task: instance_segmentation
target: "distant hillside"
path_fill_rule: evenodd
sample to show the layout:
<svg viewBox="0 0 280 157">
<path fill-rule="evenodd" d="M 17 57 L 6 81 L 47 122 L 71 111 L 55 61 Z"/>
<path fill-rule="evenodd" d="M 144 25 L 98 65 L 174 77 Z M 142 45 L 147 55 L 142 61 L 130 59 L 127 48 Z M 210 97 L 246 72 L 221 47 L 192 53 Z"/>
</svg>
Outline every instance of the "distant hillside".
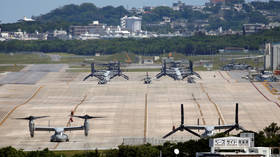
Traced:
<svg viewBox="0 0 280 157">
<path fill-rule="evenodd" d="M 62 22 L 60 21 L 71 23 L 84 24 L 88 24 L 93 21 L 96 20 L 109 25 L 119 25 L 120 23 L 120 18 L 128 14 L 128 11 L 122 6 L 116 7 L 108 6 L 101 8 L 97 8 L 94 4 L 90 3 L 84 3 L 80 5 L 69 4 L 71 5 L 66 5 L 60 8 L 55 9 L 48 13 L 47 14 L 36 17 L 34 18 L 38 21 L 43 22 Z"/>
<path fill-rule="evenodd" d="M 260 10 L 268 10 L 278 12 L 280 12 L 280 1 L 275 1 L 271 0 L 268 2 L 263 2 L 255 1 L 250 3 L 254 6 L 255 9 Z"/>
</svg>

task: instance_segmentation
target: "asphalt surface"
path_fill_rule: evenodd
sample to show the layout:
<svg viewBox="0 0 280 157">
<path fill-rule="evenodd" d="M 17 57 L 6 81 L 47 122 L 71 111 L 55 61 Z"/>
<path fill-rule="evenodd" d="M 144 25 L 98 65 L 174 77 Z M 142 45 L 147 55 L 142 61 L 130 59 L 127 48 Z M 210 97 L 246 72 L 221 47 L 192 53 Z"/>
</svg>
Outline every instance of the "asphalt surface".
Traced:
<svg viewBox="0 0 280 157">
<path fill-rule="evenodd" d="M 35 84 L 50 72 L 58 72 L 63 69 L 66 65 L 60 64 L 36 64 L 34 65 L 28 65 L 23 69 L 19 72 L 10 72 L 8 73 L 4 76 L 0 77 L 0 84 Z"/>
<path fill-rule="evenodd" d="M 239 102 L 239 117 L 240 125 L 249 130 L 259 131 L 273 122 L 280 123 L 280 107 L 273 103 L 280 101 L 273 95 L 260 83 L 241 82 L 232 78 L 230 73 L 222 71 L 210 71 L 208 72 L 199 72 L 202 78 L 201 80 L 197 79 L 195 84 L 188 84 L 187 81 L 175 81 L 167 77 L 163 77 L 158 80 L 153 80 L 152 84 L 146 85 L 141 81 L 145 76 L 145 72 L 125 73 L 130 78 L 128 81 L 120 77 L 112 80 L 107 85 L 98 85 L 96 78 L 91 78 L 86 81 L 81 80 L 89 73 L 53 72 L 49 72 L 34 84 L 5 84 L 0 87 L 0 135 L 0 147 L 11 146 L 19 149 L 30 150 L 34 150 L 48 148 L 54 150 L 84 150 L 105 149 L 114 148 L 121 144 L 125 139 L 132 144 L 136 142 L 135 138 L 143 138 L 145 133 L 147 138 L 153 138 L 155 142 L 161 140 L 163 136 L 172 130 L 173 125 L 177 127 L 180 125 L 180 104 L 184 104 L 185 120 L 185 125 L 196 125 L 199 117 L 202 125 L 203 118 L 205 125 L 217 125 L 219 117 L 222 119 L 224 124 L 234 124 L 235 103 Z M 94 120 L 90 120 L 90 127 L 89 136 L 85 137 L 83 131 L 76 131 L 66 132 L 70 138 L 70 142 L 60 143 L 55 143 L 49 142 L 52 132 L 35 132 L 35 137 L 31 138 L 29 134 L 28 125 L 28 121 L 20 121 L 13 119 L 19 117 L 24 117 L 32 115 L 37 116 L 42 116 L 46 115 L 51 117 L 36 120 L 34 125 L 41 126 L 48 126 L 50 120 L 50 126 L 57 126 L 55 127 L 67 126 L 69 119 L 69 114 L 74 109 L 76 115 L 81 115 L 88 114 L 94 116 L 105 116 L 105 118 Z M 196 139 L 198 138 L 187 132 L 180 132 L 180 131 L 167 138 L 167 140 L 181 140 Z M 83 120 L 75 118 L 71 126 L 82 126 Z M 153 77 L 158 72 L 152 72 L 148 74 Z M 145 96 L 147 93 L 147 100 Z"/>
</svg>

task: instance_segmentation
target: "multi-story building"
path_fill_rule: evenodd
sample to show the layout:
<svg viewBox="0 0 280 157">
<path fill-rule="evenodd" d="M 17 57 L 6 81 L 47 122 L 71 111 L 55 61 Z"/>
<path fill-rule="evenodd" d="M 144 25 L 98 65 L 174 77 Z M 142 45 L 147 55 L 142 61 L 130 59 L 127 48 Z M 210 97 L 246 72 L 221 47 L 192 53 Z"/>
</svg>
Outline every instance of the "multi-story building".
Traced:
<svg viewBox="0 0 280 157">
<path fill-rule="evenodd" d="M 94 34 L 105 35 L 106 33 L 106 25 L 102 24 L 101 24 L 97 21 L 93 21 L 93 23 L 88 25 L 89 26 L 70 26 L 69 31 L 71 35 L 75 38 L 79 37 L 80 35 L 87 34 Z"/>
<path fill-rule="evenodd" d="M 173 3 L 172 8 L 173 10 L 178 11 L 182 9 L 185 5 L 186 4 L 180 1 L 179 1 L 175 3 Z"/>
<path fill-rule="evenodd" d="M 243 24 L 243 33 L 244 35 L 249 34 L 255 33 L 263 30 L 266 29 L 265 24 L 255 23 L 257 24 Z"/>
<path fill-rule="evenodd" d="M 276 43 L 267 43 L 265 46 L 265 55 L 264 53 L 265 59 L 265 65 L 264 63 L 265 67 L 263 68 L 270 70 L 275 70 L 280 69 L 280 42 Z"/>
<path fill-rule="evenodd" d="M 141 31 L 141 26 L 142 18 L 133 16 L 131 17 L 124 16 L 124 17 L 120 19 L 121 23 L 121 27 L 122 29 L 126 29 L 131 32 L 137 32 Z"/>
</svg>

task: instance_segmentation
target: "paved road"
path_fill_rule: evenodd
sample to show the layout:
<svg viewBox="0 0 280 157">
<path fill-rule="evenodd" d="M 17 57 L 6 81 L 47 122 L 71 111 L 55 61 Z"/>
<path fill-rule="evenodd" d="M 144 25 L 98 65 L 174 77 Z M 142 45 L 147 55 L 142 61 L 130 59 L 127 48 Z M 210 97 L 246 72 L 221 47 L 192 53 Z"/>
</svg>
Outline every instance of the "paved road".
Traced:
<svg viewBox="0 0 280 157">
<path fill-rule="evenodd" d="M 21 85 L 7 84 L 0 87 L 0 109 L 4 114 L 15 105 L 23 103 L 30 98 L 39 87 L 44 86 L 28 103 L 16 109 L 0 128 L 0 147 L 11 145 L 16 148 L 22 148 L 26 150 L 42 149 L 46 148 L 59 150 L 66 149 L 81 149 L 110 148 L 118 146 L 123 142 L 123 138 L 143 138 L 144 134 L 145 114 L 147 112 L 146 132 L 147 138 L 154 138 L 159 139 L 171 130 L 173 125 L 178 126 L 180 123 L 180 104 L 184 103 L 185 120 L 185 124 L 196 125 L 197 118 L 204 118 L 206 125 L 217 125 L 219 116 L 223 117 L 225 124 L 232 124 L 234 121 L 235 102 L 239 102 L 239 120 L 241 125 L 245 128 L 250 130 L 259 131 L 272 122 L 280 123 L 279 115 L 280 109 L 278 106 L 264 98 L 252 84 L 248 82 L 239 82 L 224 72 L 212 71 L 208 72 L 199 72 L 203 80 L 196 80 L 196 84 L 189 84 L 185 81 L 175 81 L 167 77 L 163 77 L 158 80 L 153 80 L 152 84 L 146 86 L 141 80 L 145 73 L 124 73 L 130 77 L 128 81 L 121 78 L 117 78 L 105 85 L 98 85 L 96 79 L 91 78 L 86 81 L 81 80 L 89 73 L 50 72 L 33 85 Z M 27 121 L 18 121 L 12 118 L 33 115 L 37 116 L 42 115 L 49 115 L 49 118 L 36 120 L 35 124 L 39 126 L 47 126 L 50 119 L 51 126 L 66 126 L 69 119 L 70 111 L 75 108 L 79 103 L 75 114 L 79 115 L 88 114 L 95 116 L 107 116 L 104 119 L 90 120 L 91 129 L 87 138 L 82 131 L 65 132 L 70 136 L 70 142 L 57 144 L 49 142 L 52 133 L 46 132 L 36 132 L 34 138 L 30 138 L 29 134 Z M 186 132 L 178 132 L 167 139 L 197 139 L 194 136 Z M 265 95 L 270 98 L 273 97 L 261 83 L 256 83 L 257 88 Z M 79 126 L 84 123 L 82 120 L 75 118 L 71 126 Z M 147 111 L 145 109 L 145 94 L 147 94 Z M 150 75 L 155 76 L 158 72 L 151 72 Z"/>
<path fill-rule="evenodd" d="M 29 65 L 23 69 L 19 72 L 11 72 L 6 74 L 6 76 L 2 76 L 0 79 L 0 84 L 34 84 L 38 81 L 40 80 L 50 72 L 58 72 L 66 65 L 60 64 L 35 64 L 33 65 Z"/>
</svg>

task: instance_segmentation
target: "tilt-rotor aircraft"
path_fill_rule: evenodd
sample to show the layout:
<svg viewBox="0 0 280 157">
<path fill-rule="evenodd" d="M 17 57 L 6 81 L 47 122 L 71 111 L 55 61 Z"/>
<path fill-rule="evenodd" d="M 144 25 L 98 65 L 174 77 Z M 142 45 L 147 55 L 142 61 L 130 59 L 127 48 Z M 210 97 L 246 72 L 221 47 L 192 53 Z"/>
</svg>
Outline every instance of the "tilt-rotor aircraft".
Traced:
<svg viewBox="0 0 280 157">
<path fill-rule="evenodd" d="M 120 76 L 126 79 L 127 81 L 129 78 L 129 77 L 123 74 L 120 68 L 120 62 L 110 62 L 106 64 L 98 64 L 98 65 L 106 68 L 102 70 L 97 70 L 95 69 L 95 65 L 93 62 L 91 65 L 91 74 L 90 74 L 83 79 L 83 81 L 87 80 L 90 77 L 95 77 L 99 79 L 98 85 L 99 84 L 105 84 L 115 77 L 118 76 Z"/>
<path fill-rule="evenodd" d="M 144 79 L 141 80 L 144 81 L 144 84 L 151 84 L 152 80 L 152 79 L 149 75 L 147 71 L 146 74 L 146 75 Z"/>
<path fill-rule="evenodd" d="M 193 62 L 191 61 L 189 61 L 189 66 L 187 67 L 184 65 L 186 64 L 181 61 L 173 61 L 167 62 L 165 59 L 161 69 L 161 72 L 158 74 L 156 76 L 157 79 L 161 78 L 163 76 L 168 76 L 174 79 L 175 80 L 183 80 L 188 77 L 191 76 L 195 75 L 196 76 L 199 78 L 201 78 L 199 74 L 193 71 Z"/>
<path fill-rule="evenodd" d="M 215 134 L 214 130 L 227 129 L 227 130 L 223 132 L 226 133 L 226 134 L 233 130 L 233 129 L 246 131 L 243 127 L 239 125 L 238 118 L 238 103 L 236 103 L 235 120 L 235 124 L 225 125 L 214 125 L 210 126 L 202 125 L 184 125 L 184 111 L 183 104 L 181 104 L 181 123 L 179 127 L 175 128 L 172 128 L 174 129 L 163 137 L 164 138 L 166 138 L 171 135 L 180 130 L 180 131 L 184 131 L 184 130 L 189 132 L 194 135 L 201 138 L 205 138 L 213 136 Z M 203 132 L 201 135 L 193 131 L 194 130 L 204 130 L 204 134 Z"/>
<path fill-rule="evenodd" d="M 23 118 L 17 118 L 15 119 L 24 120 L 29 120 L 29 127 L 30 135 L 33 139 L 34 135 L 34 132 L 37 131 L 52 131 L 56 132 L 50 137 L 50 142 L 68 142 L 69 140 L 68 135 L 67 135 L 63 132 L 67 131 L 84 130 L 84 135 L 87 136 L 88 136 L 89 126 L 88 119 L 99 118 L 104 118 L 102 117 L 95 117 L 87 115 L 83 116 L 79 116 L 73 115 L 73 117 L 77 117 L 83 119 L 84 119 L 84 125 L 75 127 L 47 127 L 35 126 L 34 120 L 36 119 L 45 118 L 49 116 L 38 116 L 40 117 L 31 116 Z"/>
</svg>

